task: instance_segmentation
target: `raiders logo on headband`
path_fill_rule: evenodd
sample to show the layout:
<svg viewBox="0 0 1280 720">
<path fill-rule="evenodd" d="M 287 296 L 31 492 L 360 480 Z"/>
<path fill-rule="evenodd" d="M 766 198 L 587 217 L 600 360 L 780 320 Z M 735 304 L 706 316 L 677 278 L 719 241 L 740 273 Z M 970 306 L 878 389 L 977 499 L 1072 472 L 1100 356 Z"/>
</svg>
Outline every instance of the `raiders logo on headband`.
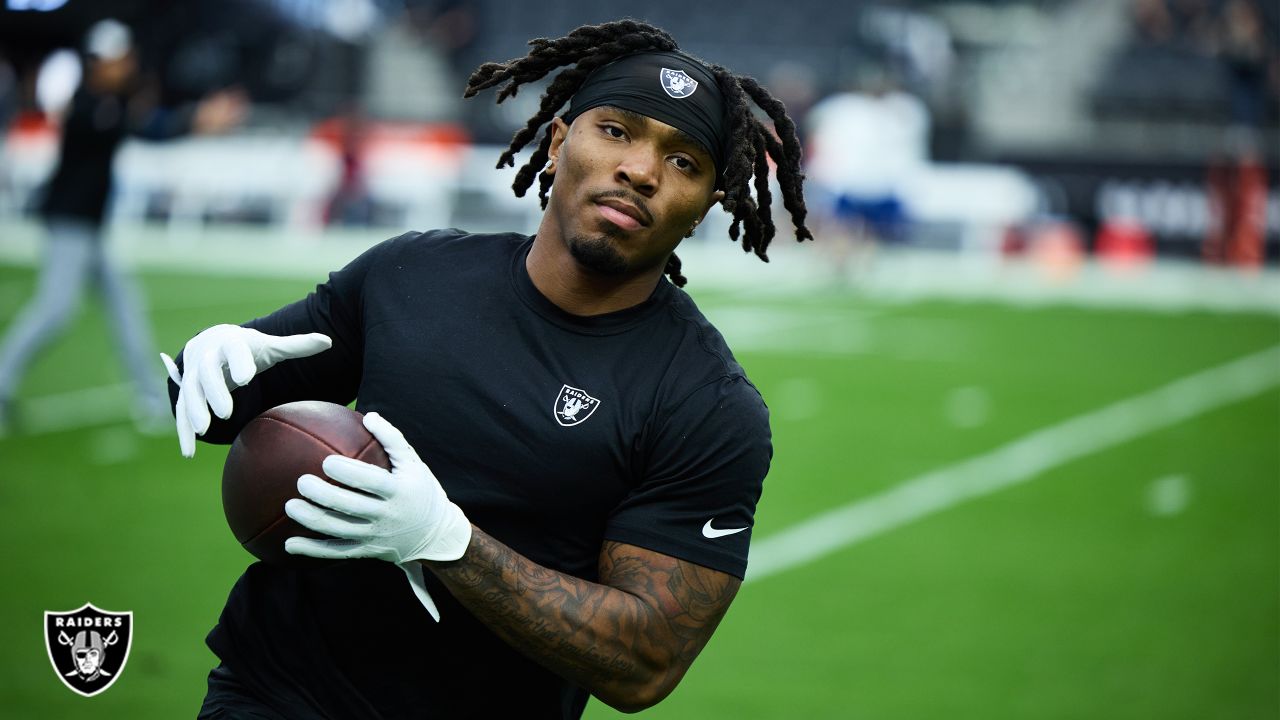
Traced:
<svg viewBox="0 0 1280 720">
<path fill-rule="evenodd" d="M 715 165 L 718 179 L 725 170 L 728 126 L 725 101 L 713 72 L 696 59 L 679 52 L 655 51 L 628 55 L 594 70 L 574 95 L 569 110 L 562 118 L 570 124 L 584 112 L 602 106 L 610 106 L 637 113 L 674 127 L 688 134 L 709 153 Z"/>
<path fill-rule="evenodd" d="M 660 74 L 661 85 L 666 93 L 672 98 L 681 99 L 691 96 L 698 87 L 698 82 L 685 72 L 680 70 L 673 70 L 666 68 L 662 68 Z"/>
</svg>

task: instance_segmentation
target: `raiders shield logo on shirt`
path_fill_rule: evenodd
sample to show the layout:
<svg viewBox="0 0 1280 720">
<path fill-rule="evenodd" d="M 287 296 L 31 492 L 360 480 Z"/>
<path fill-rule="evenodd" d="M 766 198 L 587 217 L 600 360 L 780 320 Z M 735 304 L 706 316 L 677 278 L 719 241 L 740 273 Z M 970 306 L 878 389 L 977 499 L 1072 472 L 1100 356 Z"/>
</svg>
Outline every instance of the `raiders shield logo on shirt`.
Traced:
<svg viewBox="0 0 1280 720">
<path fill-rule="evenodd" d="M 600 400 L 589 395 L 584 390 L 566 385 L 562 386 L 557 398 L 553 411 L 556 419 L 559 424 L 567 427 L 577 425 L 587 420 L 600 404 Z"/>
<path fill-rule="evenodd" d="M 46 611 L 44 627 L 47 652 L 56 674 L 69 689 L 87 698 L 105 691 L 117 680 L 125 665 L 131 646 L 132 612 L 107 612 L 87 603 L 77 610 L 65 612 Z"/>
<path fill-rule="evenodd" d="M 681 99 L 691 96 L 697 88 L 699 82 L 683 71 L 662 68 L 660 74 L 661 84 L 665 92 L 673 98 Z"/>
</svg>

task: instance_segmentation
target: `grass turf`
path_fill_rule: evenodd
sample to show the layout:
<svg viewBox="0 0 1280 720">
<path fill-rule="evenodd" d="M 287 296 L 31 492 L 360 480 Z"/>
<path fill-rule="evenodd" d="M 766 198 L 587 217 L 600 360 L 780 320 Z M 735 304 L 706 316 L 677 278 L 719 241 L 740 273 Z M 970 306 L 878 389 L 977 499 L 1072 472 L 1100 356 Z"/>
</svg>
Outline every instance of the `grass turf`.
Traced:
<svg viewBox="0 0 1280 720">
<path fill-rule="evenodd" d="M 1280 696 L 1280 395 L 1276 389 L 1052 470 L 1025 485 L 965 504 L 744 588 L 724 624 L 674 695 L 649 714 L 671 718 L 868 717 L 885 718 L 1275 718 Z M 1032 431 L 1279 342 L 1277 319 L 1257 315 L 1167 314 L 941 303 L 881 305 L 838 291 L 785 300 L 702 293 L 699 302 L 722 328 L 773 409 L 776 456 L 757 519 L 757 538 L 927 471 L 979 454 Z M 0 614 L 9 629 L 0 657 L 0 715 L 17 718 L 164 718 L 195 715 L 213 658 L 201 642 L 247 558 L 222 523 L 217 482 L 225 449 L 202 445 L 194 462 L 180 458 L 173 438 L 140 436 L 123 423 L 0 439 L 0 544 L 8 550 Z M 43 647 L 42 611 L 75 609 L 85 602 L 135 613 L 134 647 L 119 683 L 93 700 L 73 695 L 54 677 Z M 159 347 L 173 350 L 203 326 L 257 316 L 306 293 L 311 283 L 148 274 L 145 280 Z M 119 382 L 122 377 L 100 311 L 90 306 L 29 373 L 21 400 Z M 7 327 L 33 282 L 30 270 L 0 267 L 0 326 Z M 1182 476 L 1190 500 L 1177 515 L 1153 515 L 1147 500 L 1154 482 Z M 597 720 L 617 714 L 593 701 L 586 716 Z"/>
</svg>

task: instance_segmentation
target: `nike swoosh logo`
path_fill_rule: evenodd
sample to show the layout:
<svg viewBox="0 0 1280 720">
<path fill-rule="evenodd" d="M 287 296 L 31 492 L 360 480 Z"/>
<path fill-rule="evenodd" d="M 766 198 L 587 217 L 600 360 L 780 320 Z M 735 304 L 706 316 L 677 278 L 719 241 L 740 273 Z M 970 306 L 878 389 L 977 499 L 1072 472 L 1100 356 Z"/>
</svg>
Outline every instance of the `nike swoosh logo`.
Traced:
<svg viewBox="0 0 1280 720">
<path fill-rule="evenodd" d="M 702 529 L 702 534 L 709 539 L 714 539 L 741 532 L 748 529 L 748 527 L 733 528 L 725 529 L 717 529 L 712 527 L 713 520 L 708 520 Z"/>
</svg>

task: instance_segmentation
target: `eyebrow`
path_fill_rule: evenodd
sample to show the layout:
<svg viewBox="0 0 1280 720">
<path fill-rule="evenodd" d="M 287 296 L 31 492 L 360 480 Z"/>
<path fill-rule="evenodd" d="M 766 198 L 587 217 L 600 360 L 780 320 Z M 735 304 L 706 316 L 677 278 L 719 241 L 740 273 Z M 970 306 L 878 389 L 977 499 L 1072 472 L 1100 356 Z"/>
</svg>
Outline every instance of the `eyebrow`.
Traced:
<svg viewBox="0 0 1280 720">
<path fill-rule="evenodd" d="M 678 141 L 693 148 L 708 158 L 712 158 L 710 152 L 693 136 L 687 132 L 673 126 L 669 126 Z M 635 123 L 646 124 L 650 122 L 661 122 L 640 113 L 614 106 L 602 106 L 619 114 L 626 119 Z"/>
</svg>

